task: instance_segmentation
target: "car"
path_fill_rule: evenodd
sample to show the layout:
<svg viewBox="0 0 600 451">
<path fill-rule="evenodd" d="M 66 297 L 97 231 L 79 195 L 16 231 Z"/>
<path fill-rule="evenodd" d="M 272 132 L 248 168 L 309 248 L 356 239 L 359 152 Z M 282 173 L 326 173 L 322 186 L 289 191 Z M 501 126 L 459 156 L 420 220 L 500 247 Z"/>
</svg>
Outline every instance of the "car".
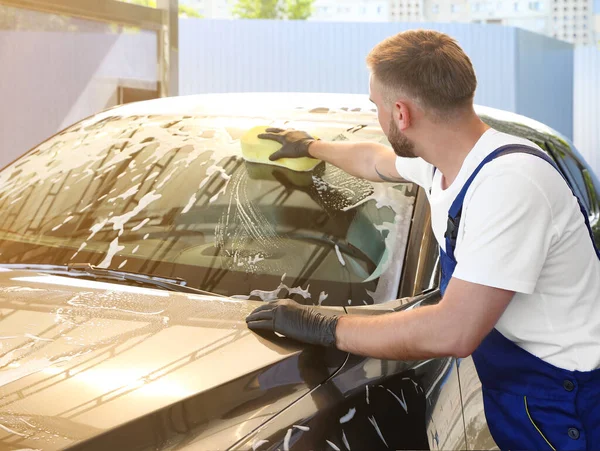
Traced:
<svg viewBox="0 0 600 451">
<path fill-rule="evenodd" d="M 255 334 L 247 329 L 244 318 L 262 303 L 285 297 L 314 307 L 326 315 L 378 315 L 440 302 L 438 248 L 430 227 L 430 213 L 424 191 L 411 183 L 373 183 L 358 179 L 325 162 L 308 172 L 296 172 L 283 167 L 247 162 L 242 158 L 240 139 L 249 128 L 263 125 L 307 130 L 324 140 L 388 142 L 377 123 L 376 113 L 365 95 L 255 93 L 206 95 L 160 99 L 117 107 L 83 120 L 43 142 L 0 172 L 0 449 L 147 450 L 225 450 L 495 449 L 485 420 L 480 385 L 471 359 L 439 358 L 420 361 L 385 361 L 297 343 L 284 337 Z M 596 239 L 600 242 L 600 184 L 571 143 L 556 131 L 523 116 L 478 106 L 480 117 L 496 129 L 533 140 L 552 156 L 588 210 Z"/>
</svg>

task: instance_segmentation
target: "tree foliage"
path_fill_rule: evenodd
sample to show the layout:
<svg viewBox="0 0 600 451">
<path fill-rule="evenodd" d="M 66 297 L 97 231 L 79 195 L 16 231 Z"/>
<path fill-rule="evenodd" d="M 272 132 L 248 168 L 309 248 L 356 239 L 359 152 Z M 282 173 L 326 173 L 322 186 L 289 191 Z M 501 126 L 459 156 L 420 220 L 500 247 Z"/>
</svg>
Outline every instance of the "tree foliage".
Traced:
<svg viewBox="0 0 600 451">
<path fill-rule="evenodd" d="M 238 0 L 232 11 L 233 15 L 238 18 L 251 19 L 278 19 L 301 20 L 306 20 L 311 16 L 313 5 L 315 0 Z"/>
</svg>

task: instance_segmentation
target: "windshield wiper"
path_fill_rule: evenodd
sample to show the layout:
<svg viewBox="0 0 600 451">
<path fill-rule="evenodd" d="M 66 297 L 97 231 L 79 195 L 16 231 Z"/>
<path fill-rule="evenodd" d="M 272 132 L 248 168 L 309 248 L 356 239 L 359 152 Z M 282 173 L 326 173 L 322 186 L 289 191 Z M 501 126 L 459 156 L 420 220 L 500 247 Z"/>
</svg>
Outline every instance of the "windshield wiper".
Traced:
<svg viewBox="0 0 600 451">
<path fill-rule="evenodd" d="M 124 282 L 134 282 L 139 284 L 156 288 L 160 288 L 168 291 L 197 294 L 222 297 L 227 297 L 223 295 L 202 290 L 187 286 L 185 280 L 180 278 L 170 278 L 148 274 L 101 268 L 95 266 L 88 263 L 74 263 L 76 264 L 62 265 L 26 264 L 0 264 L 1 267 L 12 269 L 32 270 L 51 273 L 59 273 L 76 277 L 92 277 L 98 279 L 105 279 Z"/>
</svg>

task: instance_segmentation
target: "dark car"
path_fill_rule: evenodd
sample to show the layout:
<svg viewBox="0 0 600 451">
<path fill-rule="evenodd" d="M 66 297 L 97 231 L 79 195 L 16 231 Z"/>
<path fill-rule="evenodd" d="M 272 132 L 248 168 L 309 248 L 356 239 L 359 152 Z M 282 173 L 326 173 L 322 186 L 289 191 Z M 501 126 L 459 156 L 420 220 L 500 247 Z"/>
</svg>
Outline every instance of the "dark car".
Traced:
<svg viewBox="0 0 600 451">
<path fill-rule="evenodd" d="M 164 99 L 118 107 L 85 120 L 49 139 L 0 172 L 0 449 L 163 450 L 265 450 L 494 449 L 483 413 L 479 383 L 471 359 L 440 358 L 423 361 L 381 361 L 299 344 L 282 337 L 265 337 L 249 332 L 244 317 L 261 303 L 284 297 L 314 306 L 329 315 L 380 314 L 440 302 L 437 245 L 431 231 L 429 209 L 424 193 L 411 183 L 369 183 L 322 162 L 311 173 L 249 162 L 242 159 L 239 138 L 252 127 L 264 125 L 305 129 L 325 140 L 387 141 L 366 97 L 349 95 L 235 94 Z M 493 127 L 535 141 L 554 158 L 589 211 L 595 234 L 599 238 L 600 184 L 567 139 L 541 124 L 513 114 L 482 108 L 479 115 Z"/>
</svg>

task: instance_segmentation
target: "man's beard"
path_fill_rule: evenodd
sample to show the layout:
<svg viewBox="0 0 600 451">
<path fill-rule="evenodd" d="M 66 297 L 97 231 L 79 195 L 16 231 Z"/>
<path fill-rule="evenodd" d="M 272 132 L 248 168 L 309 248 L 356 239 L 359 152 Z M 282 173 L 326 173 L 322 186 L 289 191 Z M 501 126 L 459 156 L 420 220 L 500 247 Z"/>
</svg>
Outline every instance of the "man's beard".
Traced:
<svg viewBox="0 0 600 451">
<path fill-rule="evenodd" d="M 392 119 L 389 130 L 388 139 L 393 149 L 397 156 L 405 158 L 415 158 L 417 157 L 414 152 L 414 143 L 407 138 L 398 128 L 394 120 Z"/>
</svg>

